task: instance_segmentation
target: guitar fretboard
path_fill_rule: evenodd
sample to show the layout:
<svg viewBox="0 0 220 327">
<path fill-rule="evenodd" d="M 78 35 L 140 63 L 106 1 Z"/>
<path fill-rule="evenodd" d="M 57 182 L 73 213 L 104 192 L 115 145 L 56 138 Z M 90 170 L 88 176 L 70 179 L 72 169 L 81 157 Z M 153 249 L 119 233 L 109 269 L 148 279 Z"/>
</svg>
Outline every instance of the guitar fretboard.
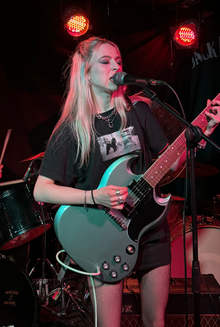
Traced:
<svg viewBox="0 0 220 327">
<path fill-rule="evenodd" d="M 178 158 L 183 154 L 186 149 L 185 129 L 177 138 L 167 149 L 154 163 L 145 173 L 142 177 L 154 188 L 169 170 Z M 200 127 L 203 131 L 208 124 L 205 112 L 211 110 L 211 104 L 202 111 L 192 123 L 195 127 L 196 126 Z M 220 100 L 220 92 L 215 98 L 216 100 Z"/>
</svg>

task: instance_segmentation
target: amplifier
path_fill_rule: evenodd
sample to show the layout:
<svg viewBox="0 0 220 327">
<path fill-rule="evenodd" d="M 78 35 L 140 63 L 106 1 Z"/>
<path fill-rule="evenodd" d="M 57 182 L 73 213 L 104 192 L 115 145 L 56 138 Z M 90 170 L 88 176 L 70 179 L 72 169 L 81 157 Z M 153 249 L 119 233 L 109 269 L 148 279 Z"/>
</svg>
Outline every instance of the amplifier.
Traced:
<svg viewBox="0 0 220 327">
<path fill-rule="evenodd" d="M 203 314 L 220 315 L 220 287 L 213 275 L 209 274 L 207 275 L 202 275 L 200 289 L 200 313 Z M 122 309 L 122 314 L 140 314 L 140 296 L 138 282 L 134 274 L 127 278 L 124 282 L 124 287 Z M 167 314 L 185 314 L 186 312 L 185 305 L 186 301 L 185 294 L 185 278 L 176 278 L 171 280 L 169 298 L 166 311 Z M 194 314 L 194 295 L 192 291 L 192 279 L 188 277 L 187 282 L 187 309 L 188 314 Z"/>
<path fill-rule="evenodd" d="M 165 327 L 185 327 L 186 325 L 186 319 L 185 315 L 181 315 L 176 314 L 172 315 L 166 315 Z M 140 317 L 139 315 L 127 314 L 122 314 L 122 322 L 121 327 L 143 327 L 143 324 L 141 320 L 140 322 Z M 200 327 L 219 327 L 220 325 L 220 317 L 215 315 L 206 315 L 202 314 L 200 318 Z M 194 316 L 189 314 L 188 319 L 188 327 L 194 327 Z"/>
</svg>

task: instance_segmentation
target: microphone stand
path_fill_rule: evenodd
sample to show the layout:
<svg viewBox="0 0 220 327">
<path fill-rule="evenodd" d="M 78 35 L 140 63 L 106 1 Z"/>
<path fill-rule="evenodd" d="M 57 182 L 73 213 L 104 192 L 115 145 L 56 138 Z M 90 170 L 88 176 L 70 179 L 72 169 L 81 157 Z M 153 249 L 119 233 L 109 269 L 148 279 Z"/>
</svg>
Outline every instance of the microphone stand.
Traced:
<svg viewBox="0 0 220 327">
<path fill-rule="evenodd" d="M 191 148 L 190 149 L 190 182 L 192 191 L 191 195 L 192 219 L 193 231 L 193 251 L 192 274 L 192 291 L 194 295 L 194 327 L 200 327 L 200 281 L 201 277 L 200 272 L 200 267 L 198 259 L 198 244 L 197 221 L 196 196 L 195 170 L 195 164 L 194 155 L 195 149 L 199 141 L 203 139 L 209 143 L 217 150 L 220 152 L 220 147 L 206 136 L 202 132 L 201 128 L 191 124 L 174 111 L 157 97 L 156 93 L 151 90 L 146 86 L 143 87 L 143 83 L 141 81 L 140 86 L 144 88 L 144 93 L 152 100 L 154 100 L 178 119 L 187 126 L 185 134 L 187 147 Z"/>
</svg>

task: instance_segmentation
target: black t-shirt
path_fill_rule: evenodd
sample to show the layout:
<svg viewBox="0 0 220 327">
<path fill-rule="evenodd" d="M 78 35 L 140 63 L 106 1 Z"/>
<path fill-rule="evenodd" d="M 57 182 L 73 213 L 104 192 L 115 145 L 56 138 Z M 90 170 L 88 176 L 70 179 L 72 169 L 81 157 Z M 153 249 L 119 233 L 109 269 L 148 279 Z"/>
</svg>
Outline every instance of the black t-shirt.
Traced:
<svg viewBox="0 0 220 327">
<path fill-rule="evenodd" d="M 132 172 L 139 175 L 145 172 L 152 162 L 151 153 L 158 153 L 164 148 L 168 141 L 160 125 L 148 105 L 144 102 L 140 101 L 135 104 L 135 106 L 131 105 L 131 110 L 127 112 L 127 124 L 120 135 L 119 131 L 121 120 L 120 116 L 117 114 L 113 123 L 113 128 L 109 127 L 108 123 L 101 119 L 95 118 L 95 123 L 96 135 L 95 146 L 90 154 L 89 164 L 79 168 L 79 159 L 76 160 L 77 147 L 76 140 L 69 126 L 66 125 L 59 137 L 55 132 L 47 147 L 40 170 L 40 175 L 54 180 L 60 184 L 86 190 L 94 189 L 98 188 L 101 178 L 109 166 L 118 159 L 127 154 L 134 154 L 138 156 L 136 160 L 132 162 L 131 167 Z M 162 223 L 161 226 L 155 228 L 153 234 L 153 239 L 162 237 L 168 234 L 167 224 Z M 101 115 L 109 115 L 113 109 Z M 123 176 L 118 176 L 119 180 Z"/>
<path fill-rule="evenodd" d="M 95 119 L 96 137 L 96 142 L 95 147 L 91 152 L 88 167 L 85 163 L 82 168 L 78 168 L 79 160 L 75 161 L 77 148 L 76 141 L 68 125 L 63 128 L 62 134 L 57 138 L 57 133 L 54 134 L 47 147 L 40 170 L 40 175 L 50 178 L 61 183 L 61 184 L 87 190 L 97 188 L 101 178 L 108 167 L 117 159 L 124 155 L 132 153 L 137 153 L 139 157 L 138 165 L 133 165 L 133 169 L 140 175 L 152 164 L 151 153 L 158 153 L 164 148 L 168 141 L 155 117 L 149 107 L 145 102 L 139 102 L 127 113 L 128 119 L 127 126 L 119 136 L 120 118 L 119 114 L 115 117 L 113 129 L 109 127 L 107 122 L 97 118 Z M 104 114 L 109 115 L 111 110 Z"/>
</svg>

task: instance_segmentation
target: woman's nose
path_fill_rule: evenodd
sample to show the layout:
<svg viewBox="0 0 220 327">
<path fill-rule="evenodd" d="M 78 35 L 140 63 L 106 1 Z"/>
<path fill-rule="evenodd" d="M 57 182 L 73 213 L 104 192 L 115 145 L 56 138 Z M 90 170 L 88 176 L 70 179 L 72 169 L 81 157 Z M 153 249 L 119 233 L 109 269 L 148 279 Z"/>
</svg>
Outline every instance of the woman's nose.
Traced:
<svg viewBox="0 0 220 327">
<path fill-rule="evenodd" d="M 120 67 L 120 65 L 116 62 L 115 61 L 112 65 L 112 69 L 113 71 L 117 71 Z"/>
</svg>

